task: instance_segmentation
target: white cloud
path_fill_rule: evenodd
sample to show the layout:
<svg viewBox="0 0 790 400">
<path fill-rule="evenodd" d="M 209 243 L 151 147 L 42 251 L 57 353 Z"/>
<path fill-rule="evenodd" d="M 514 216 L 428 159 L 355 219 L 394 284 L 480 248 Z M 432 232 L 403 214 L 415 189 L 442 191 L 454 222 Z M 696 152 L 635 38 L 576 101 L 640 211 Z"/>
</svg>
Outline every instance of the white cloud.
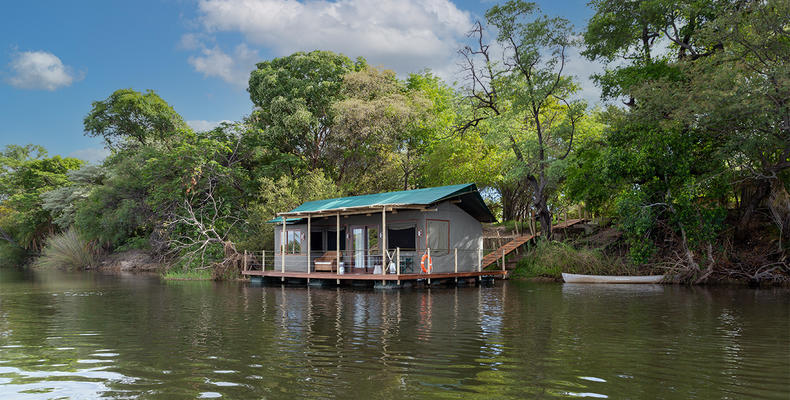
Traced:
<svg viewBox="0 0 790 400">
<path fill-rule="evenodd" d="M 201 132 L 208 131 L 217 127 L 222 123 L 232 123 L 228 120 L 215 121 L 201 120 L 189 120 L 185 122 L 195 131 Z"/>
<path fill-rule="evenodd" d="M 206 77 L 219 77 L 227 82 L 243 88 L 247 85 L 250 71 L 254 68 L 256 62 L 260 61 L 257 51 L 250 49 L 244 44 L 239 44 L 231 55 L 226 53 L 216 45 L 212 48 L 202 47 L 200 55 L 192 56 L 188 57 L 188 62 L 199 72 L 203 73 Z"/>
<path fill-rule="evenodd" d="M 69 157 L 72 157 L 87 161 L 91 163 L 97 164 L 102 162 L 106 157 L 110 155 L 110 151 L 105 148 L 86 148 L 77 150 L 69 154 Z"/>
<path fill-rule="evenodd" d="M 390 68 L 402 74 L 430 68 L 442 75 L 455 71 L 456 52 L 473 22 L 468 12 L 460 10 L 449 0 L 362 0 L 358 1 L 342 0 L 334 2 L 322 0 L 301 2 L 294 0 L 201 0 L 198 6 L 202 25 L 207 33 L 226 32 L 240 32 L 249 44 L 268 48 L 277 56 L 317 49 L 339 52 L 352 57 L 363 56 L 372 64 Z M 228 60 L 241 56 L 238 51 L 232 57 L 216 48 L 204 49 L 201 58 L 191 56 L 190 61 L 196 69 L 208 75 L 219 76 L 226 80 Z M 207 73 L 208 64 L 212 64 L 212 74 Z"/>
<path fill-rule="evenodd" d="M 591 106 L 602 101 L 600 99 L 601 92 L 600 88 L 596 86 L 591 76 L 600 73 L 604 72 L 605 67 L 602 63 L 595 61 L 590 61 L 580 53 L 581 49 L 573 46 L 568 52 L 568 58 L 564 72 L 575 77 L 576 82 L 580 88 L 578 95 L 586 101 Z"/>
<path fill-rule="evenodd" d="M 9 65 L 14 74 L 7 79 L 7 82 L 13 86 L 22 89 L 40 89 L 53 91 L 59 88 L 68 86 L 82 78 L 73 73 L 70 67 L 64 65 L 58 57 L 51 53 L 44 51 L 31 51 L 27 52 L 20 52 L 13 55 L 11 63 Z"/>
</svg>

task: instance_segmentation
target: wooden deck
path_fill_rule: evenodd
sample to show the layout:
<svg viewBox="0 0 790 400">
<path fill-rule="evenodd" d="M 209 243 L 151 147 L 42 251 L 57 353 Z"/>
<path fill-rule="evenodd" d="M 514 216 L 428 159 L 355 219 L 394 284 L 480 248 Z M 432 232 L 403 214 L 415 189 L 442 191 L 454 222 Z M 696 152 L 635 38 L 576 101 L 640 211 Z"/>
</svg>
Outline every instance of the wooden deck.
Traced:
<svg viewBox="0 0 790 400">
<path fill-rule="evenodd" d="M 382 281 L 403 281 L 425 279 L 471 278 L 484 277 L 498 277 L 507 278 L 507 272 L 499 270 L 485 270 L 478 272 L 439 273 L 423 274 L 340 274 L 325 272 L 314 272 L 310 273 L 302 272 L 285 272 L 269 270 L 265 271 L 255 270 L 242 271 L 242 275 L 251 276 L 258 276 L 274 278 L 318 279 L 327 280 L 359 280 Z"/>
</svg>

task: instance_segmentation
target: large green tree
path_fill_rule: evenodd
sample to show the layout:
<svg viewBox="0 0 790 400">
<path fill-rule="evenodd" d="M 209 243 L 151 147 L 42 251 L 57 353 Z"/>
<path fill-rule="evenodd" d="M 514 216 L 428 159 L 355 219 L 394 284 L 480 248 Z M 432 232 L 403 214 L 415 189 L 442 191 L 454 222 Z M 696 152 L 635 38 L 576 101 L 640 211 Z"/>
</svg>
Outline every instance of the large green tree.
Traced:
<svg viewBox="0 0 790 400">
<path fill-rule="evenodd" d="M 341 92 L 344 76 L 348 73 L 362 68 L 365 64 L 363 60 L 353 61 L 343 55 L 325 51 L 313 51 L 308 53 L 298 52 L 291 55 L 259 63 L 250 75 L 248 91 L 252 102 L 256 108 L 250 120 L 261 128 L 265 146 L 275 150 L 280 154 L 273 159 L 285 169 L 292 171 L 303 168 L 324 168 L 335 116 L 333 105 L 343 97 Z"/>
<path fill-rule="evenodd" d="M 486 12 L 487 25 L 496 33 L 495 41 L 504 53 L 502 62 L 493 52 L 491 45 L 486 42 L 487 28 L 479 21 L 470 35 L 476 42 L 462 50 L 466 63 L 467 88 L 472 110 L 469 117 L 458 129 L 462 132 L 472 129 L 482 129 L 511 150 L 516 160 L 511 171 L 514 176 L 509 190 L 517 194 L 511 198 L 517 199 L 528 192 L 544 237 L 550 238 L 552 216 L 549 201 L 557 186 L 557 175 L 550 172 L 551 168 L 568 156 L 572 148 L 578 122 L 587 106 L 581 101 L 573 99 L 578 89 L 567 70 L 568 52 L 573 43 L 574 34 L 568 21 L 562 18 L 551 18 L 542 14 L 534 3 L 519 1 L 510 1 L 493 7 Z M 504 218 L 511 217 L 506 206 Z"/>
<path fill-rule="evenodd" d="M 781 242 L 786 241 L 790 212 L 786 174 L 790 160 L 788 62 L 788 4 L 782 1 L 702 1 L 694 2 L 654 1 L 632 2 L 614 0 L 593 2 L 596 12 L 585 35 L 588 57 L 612 62 L 607 72 L 598 77 L 606 97 L 623 99 L 628 108 L 609 113 L 609 128 L 602 143 L 593 143 L 583 151 L 601 171 L 599 182 L 610 190 L 622 225 L 640 261 L 645 261 L 654 250 L 644 246 L 675 244 L 673 249 L 665 249 L 665 255 L 680 254 L 679 264 L 688 278 L 702 282 L 713 274 L 720 251 L 715 242 L 723 230 L 725 208 L 735 209 L 736 243 L 749 243 L 756 225 L 762 220 L 760 210 L 770 211 L 779 230 L 779 260 L 785 260 Z M 775 260 L 759 255 L 757 264 L 735 272 L 757 280 Z M 738 266 L 750 263 L 739 259 L 741 251 L 725 256 Z"/>
<path fill-rule="evenodd" d="M 34 254 L 40 250 L 47 236 L 57 231 L 58 227 L 53 222 L 53 217 L 43 206 L 42 194 L 69 184 L 68 172 L 80 168 L 84 161 L 73 158 L 63 158 L 59 156 L 48 157 L 43 147 L 31 145 L 23 146 L 9 145 L 0 154 L 0 237 L 8 245 L 21 248 Z"/>
<path fill-rule="evenodd" d="M 129 89 L 119 89 L 112 93 L 107 99 L 93 102 L 89 113 L 84 119 L 84 128 L 87 136 L 103 138 L 107 146 L 112 149 L 132 145 L 145 145 L 157 142 L 165 143 L 177 136 L 180 132 L 191 131 L 179 114 L 166 102 L 151 90 L 142 93 Z"/>
</svg>

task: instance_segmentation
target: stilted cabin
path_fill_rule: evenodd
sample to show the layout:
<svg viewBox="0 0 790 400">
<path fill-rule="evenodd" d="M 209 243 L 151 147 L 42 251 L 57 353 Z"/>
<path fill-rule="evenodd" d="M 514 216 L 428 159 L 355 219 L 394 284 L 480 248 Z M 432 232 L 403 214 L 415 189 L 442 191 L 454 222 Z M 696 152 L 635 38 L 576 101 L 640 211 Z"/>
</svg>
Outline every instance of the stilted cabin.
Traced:
<svg viewBox="0 0 790 400">
<path fill-rule="evenodd" d="M 330 199 L 307 202 L 290 211 L 279 213 L 278 217 L 268 222 L 276 224 L 274 244 L 275 252 L 270 272 L 265 267 L 260 271 L 246 271 L 246 275 L 253 275 L 288 278 L 340 279 L 402 280 L 428 278 L 477 277 L 504 273 L 500 270 L 492 273 L 482 270 L 483 244 L 482 222 L 492 222 L 496 220 L 473 183 Z"/>
</svg>

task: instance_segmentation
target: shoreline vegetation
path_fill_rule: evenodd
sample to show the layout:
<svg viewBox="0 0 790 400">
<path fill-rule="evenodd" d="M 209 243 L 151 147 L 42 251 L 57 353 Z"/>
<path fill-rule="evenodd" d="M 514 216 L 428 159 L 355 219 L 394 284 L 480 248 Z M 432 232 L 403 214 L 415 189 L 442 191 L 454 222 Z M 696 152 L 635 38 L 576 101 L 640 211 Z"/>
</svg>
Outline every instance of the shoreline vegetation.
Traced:
<svg viewBox="0 0 790 400">
<path fill-rule="evenodd" d="M 679 284 L 738 282 L 753 285 L 786 285 L 790 280 L 790 72 L 790 43 L 787 39 L 788 1 L 739 2 L 647 0 L 625 4 L 612 0 L 592 1 L 593 17 L 579 31 L 562 17 L 545 15 L 534 3 L 514 0 L 494 5 L 469 30 L 469 40 L 458 50 L 463 71 L 452 85 L 428 70 L 405 76 L 332 51 L 300 52 L 259 62 L 249 77 L 250 114 L 205 131 L 192 130 L 174 108 L 152 90 L 119 89 L 85 107 L 84 135 L 102 140 L 111 154 L 96 166 L 72 157 L 51 156 L 40 145 L 8 145 L 0 153 L 0 264 L 121 270 L 139 264 L 170 279 L 237 279 L 243 252 L 273 251 L 273 226 L 265 223 L 279 212 L 311 200 L 475 182 L 505 229 L 541 234 L 541 240 L 510 259 L 516 277 L 557 278 L 560 272 L 623 274 L 670 273 Z M 581 57 L 606 65 L 605 71 L 592 77 L 602 91 L 602 105 L 590 106 L 583 100 L 578 81 L 565 67 L 572 47 L 581 49 Z M 571 214 L 594 221 L 582 235 L 554 232 L 551 224 Z"/>
</svg>

